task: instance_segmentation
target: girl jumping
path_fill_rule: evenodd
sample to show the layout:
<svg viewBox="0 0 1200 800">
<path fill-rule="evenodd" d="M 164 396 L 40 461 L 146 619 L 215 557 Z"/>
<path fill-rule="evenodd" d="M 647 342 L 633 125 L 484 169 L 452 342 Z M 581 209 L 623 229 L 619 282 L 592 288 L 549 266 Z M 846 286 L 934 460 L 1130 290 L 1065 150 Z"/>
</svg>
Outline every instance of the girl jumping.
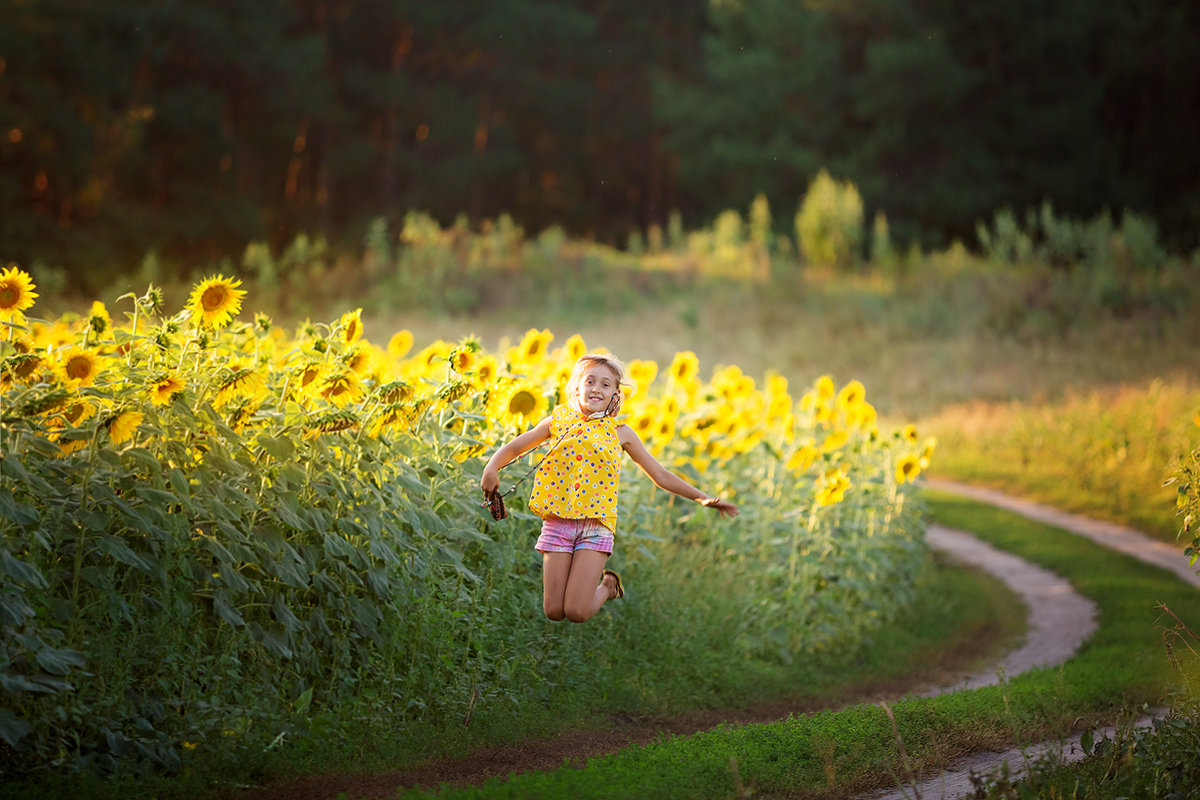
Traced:
<svg viewBox="0 0 1200 800">
<path fill-rule="evenodd" d="M 737 516 L 735 504 L 703 493 L 663 466 L 650 453 L 632 428 L 615 420 L 623 399 L 622 386 L 635 387 L 626 377 L 624 365 L 612 355 L 586 354 L 576 362 L 566 388 L 566 401 L 529 430 L 501 446 L 484 467 L 480 485 L 486 497 L 499 489 L 499 470 L 549 439 L 554 442 L 536 471 L 528 508 L 544 520 L 536 549 L 543 554 L 543 608 L 548 619 L 584 622 L 593 616 L 607 600 L 624 596 L 620 575 L 603 567 L 613 550 L 622 450 L 658 487 L 713 509 L 728 517 Z"/>
</svg>

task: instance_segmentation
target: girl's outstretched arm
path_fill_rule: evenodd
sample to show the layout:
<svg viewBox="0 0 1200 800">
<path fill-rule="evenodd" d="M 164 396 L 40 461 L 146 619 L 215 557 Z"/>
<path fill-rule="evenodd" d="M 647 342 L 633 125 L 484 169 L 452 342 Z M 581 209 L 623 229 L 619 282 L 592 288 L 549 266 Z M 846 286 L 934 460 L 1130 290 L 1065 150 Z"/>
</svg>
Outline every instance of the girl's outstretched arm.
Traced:
<svg viewBox="0 0 1200 800">
<path fill-rule="evenodd" d="M 484 468 L 480 483 L 481 488 L 485 493 L 496 490 L 499 485 L 499 470 L 529 451 L 546 441 L 550 435 L 551 417 L 546 417 L 535 426 L 501 446 L 491 457 Z"/>
<path fill-rule="evenodd" d="M 646 448 L 634 430 L 626 425 L 619 425 L 617 431 L 622 447 L 630 457 L 652 481 L 658 487 L 717 510 L 725 517 L 735 517 L 739 510 L 735 504 L 717 497 L 712 497 L 698 490 L 680 476 L 664 467 Z"/>
</svg>

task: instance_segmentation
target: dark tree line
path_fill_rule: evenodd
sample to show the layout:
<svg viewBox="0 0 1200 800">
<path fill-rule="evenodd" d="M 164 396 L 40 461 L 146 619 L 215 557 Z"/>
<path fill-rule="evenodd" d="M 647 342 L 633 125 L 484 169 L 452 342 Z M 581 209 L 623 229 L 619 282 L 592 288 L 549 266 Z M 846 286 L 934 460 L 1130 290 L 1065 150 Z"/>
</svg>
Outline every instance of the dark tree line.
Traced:
<svg viewBox="0 0 1200 800">
<path fill-rule="evenodd" d="M 462 214 L 476 221 L 506 212 L 534 232 L 550 225 L 617 241 L 680 210 L 689 224 L 705 224 L 722 208 L 744 208 L 761 191 L 785 218 L 821 167 L 858 185 L 870 210 L 885 210 L 896 233 L 934 243 L 963 234 L 1004 206 L 1022 210 L 1049 200 L 1061 213 L 1082 216 L 1128 207 L 1158 219 L 1170 241 L 1191 247 L 1200 225 L 1200 5 L 1186 0 L 1007 0 L 998 4 L 945 0 L 446 0 L 104 0 L 0 0 L 0 259 L 70 259 L 91 266 L 153 250 L 194 259 L 232 252 L 251 238 L 282 244 L 301 232 L 353 238 L 368 218 L 420 208 L 447 222 Z"/>
</svg>

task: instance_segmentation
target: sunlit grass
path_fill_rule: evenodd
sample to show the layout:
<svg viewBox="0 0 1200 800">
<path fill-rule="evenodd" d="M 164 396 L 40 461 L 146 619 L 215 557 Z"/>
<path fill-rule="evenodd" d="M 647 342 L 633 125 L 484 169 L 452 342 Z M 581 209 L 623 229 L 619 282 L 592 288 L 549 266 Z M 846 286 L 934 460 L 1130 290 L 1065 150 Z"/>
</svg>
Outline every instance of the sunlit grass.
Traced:
<svg viewBox="0 0 1200 800">
<path fill-rule="evenodd" d="M 1156 381 L 1147 384 L 1076 393 L 1056 402 L 991 404 L 977 403 L 947 408 L 923 423 L 928 432 L 938 437 L 940 447 L 937 468 L 939 474 L 1007 489 L 1061 508 L 1121 522 L 1174 543 L 1179 525 L 1175 510 L 1175 489 L 1163 485 L 1173 465 L 1200 440 L 1196 417 L 1200 409 L 1200 390 L 1193 383 Z"/>
<path fill-rule="evenodd" d="M 907 773 L 897 746 L 902 740 L 909 762 L 922 774 L 934 773 L 966 754 L 1062 737 L 1125 718 L 1143 703 L 1159 703 L 1169 689 L 1170 669 L 1155 623 L 1154 597 L 1173 606 L 1190 603 L 1195 591 L 1168 573 L 1107 550 L 1080 537 L 981 504 L 939 493 L 927 493 L 935 519 L 944 524 L 978 533 L 981 538 L 1063 575 L 1100 608 L 1100 626 L 1076 656 L 1058 668 L 1033 670 L 993 686 L 931 698 L 908 698 L 891 703 L 900 737 L 894 735 L 884 710 L 872 702 L 840 710 L 798 715 L 774 723 L 722 727 L 689 737 L 664 737 L 645 747 L 630 747 L 608 757 L 592 759 L 584 769 L 569 768 L 494 779 L 477 787 L 407 794 L 403 797 L 481 798 L 517 797 L 696 798 L 737 795 L 739 788 L 754 787 L 756 795 L 823 798 L 848 797 L 894 785 Z"/>
</svg>

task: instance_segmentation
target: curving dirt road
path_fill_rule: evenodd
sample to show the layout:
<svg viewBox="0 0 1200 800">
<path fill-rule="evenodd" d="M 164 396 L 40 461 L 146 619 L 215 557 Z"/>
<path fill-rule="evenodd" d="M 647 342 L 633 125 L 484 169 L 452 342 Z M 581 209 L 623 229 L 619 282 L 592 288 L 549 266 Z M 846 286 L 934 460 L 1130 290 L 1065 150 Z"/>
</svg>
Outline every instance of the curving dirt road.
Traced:
<svg viewBox="0 0 1200 800">
<path fill-rule="evenodd" d="M 1008 677 L 1033 668 L 1061 663 L 1072 656 L 1095 629 L 1095 605 L 1075 592 L 1068 583 L 1049 572 L 985 544 L 967 534 L 933 526 L 928 535 L 932 545 L 998 576 L 1020 595 L 1029 608 L 1030 631 L 1023 646 L 1009 654 L 996 667 L 969 677 L 962 683 L 936 690 L 932 694 L 997 683 L 1001 671 Z M 946 491 L 984 502 L 1056 527 L 1174 573 L 1190 584 L 1200 589 L 1200 575 L 1185 562 L 1181 549 L 1151 538 L 1127 527 L 1061 511 L 1038 503 L 1009 496 L 995 490 L 938 480 L 927 480 L 926 487 Z M 911 798 L 961 798 L 974 796 L 972 776 L 993 773 L 1006 764 L 1010 776 L 1019 777 L 1029 762 L 1056 749 L 1062 761 L 1068 762 L 1083 757 L 1079 735 L 1065 741 L 1044 742 L 1031 747 L 1015 748 L 1004 753 L 984 752 L 955 763 L 941 774 L 918 783 L 871 795 L 865 800 L 907 800 Z M 1147 716 L 1134 723 L 1138 727 L 1150 726 L 1153 720 Z M 1113 736 L 1112 728 L 1095 732 L 1097 738 Z"/>
<path fill-rule="evenodd" d="M 996 684 L 1003 677 L 1010 677 L 1039 667 L 1054 666 L 1069 659 L 1095 630 L 1097 609 L 1092 601 L 1078 594 L 1067 581 L 1054 573 L 996 548 L 964 532 L 933 524 L 926 534 L 931 546 L 966 564 L 978 567 L 1000 579 L 1019 596 L 1028 609 L 1029 629 L 1023 644 L 990 667 L 967 677 L 963 681 L 922 693 L 927 696 Z"/>
</svg>

